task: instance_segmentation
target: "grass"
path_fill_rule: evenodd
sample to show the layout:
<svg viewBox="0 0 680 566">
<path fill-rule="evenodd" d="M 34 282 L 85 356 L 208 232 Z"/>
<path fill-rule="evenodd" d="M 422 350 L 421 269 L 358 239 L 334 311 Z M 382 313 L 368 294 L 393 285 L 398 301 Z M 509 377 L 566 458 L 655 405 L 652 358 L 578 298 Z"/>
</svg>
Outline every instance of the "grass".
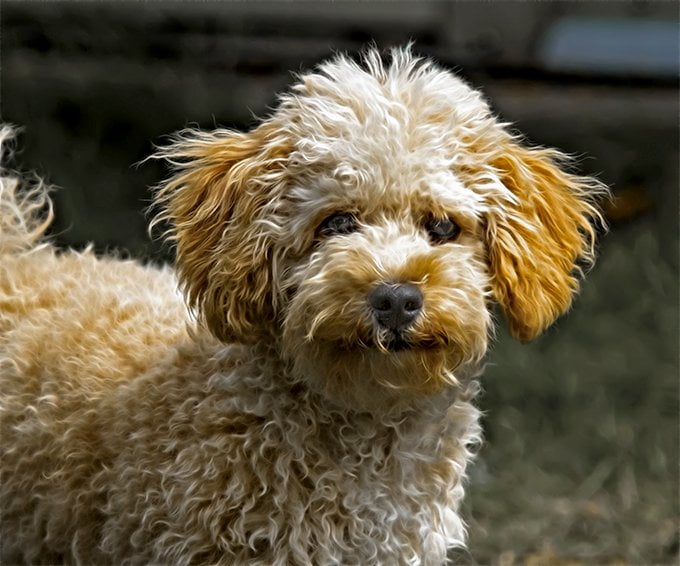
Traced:
<svg viewBox="0 0 680 566">
<path fill-rule="evenodd" d="M 678 307 L 677 274 L 673 260 L 662 252 L 649 220 L 623 227 L 606 237 L 599 263 L 588 278 L 575 309 L 545 336 L 530 346 L 521 346 L 504 334 L 499 337 L 483 380 L 486 394 L 478 401 L 486 413 L 485 426 L 487 441 L 472 472 L 465 512 L 471 530 L 470 553 L 457 556 L 460 562 L 475 564 L 676 564 L 678 559 Z"/>
</svg>

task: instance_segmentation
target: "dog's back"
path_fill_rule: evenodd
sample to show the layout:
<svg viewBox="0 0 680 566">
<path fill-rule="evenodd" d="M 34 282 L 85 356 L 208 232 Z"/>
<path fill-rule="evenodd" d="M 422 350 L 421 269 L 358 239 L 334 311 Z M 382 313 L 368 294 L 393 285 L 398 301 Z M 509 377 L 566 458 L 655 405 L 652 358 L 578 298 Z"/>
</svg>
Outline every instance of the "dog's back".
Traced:
<svg viewBox="0 0 680 566">
<path fill-rule="evenodd" d="M 4 364 L 11 358 L 27 375 L 31 367 L 41 367 L 46 374 L 51 369 L 63 375 L 65 381 L 82 377 L 89 379 L 104 378 L 108 381 L 123 380 L 154 363 L 153 347 L 162 338 L 164 347 L 173 335 L 183 335 L 189 316 L 171 268 L 158 268 L 112 257 L 99 258 L 90 250 L 60 252 L 43 237 L 54 217 L 47 187 L 38 179 L 31 181 L 5 169 L 0 169 L 0 342 L 2 348 L 17 347 L 10 357 L 4 350 Z M 0 143 L 4 153 L 14 134 L 11 127 L 0 127 Z"/>
<path fill-rule="evenodd" d="M 4 169 L 0 173 L 0 407 L 0 433 L 1 451 L 0 506 L 2 533 L 0 560 L 4 565 L 19 562 L 58 563 L 68 556 L 68 549 L 60 547 L 59 541 L 77 539 L 76 524 L 96 523 L 96 517 L 76 517 L 80 513 L 92 513 L 96 492 L 86 484 L 96 467 L 101 469 L 101 456 L 108 442 L 99 417 L 102 399 L 168 354 L 168 344 L 184 340 L 187 314 L 172 271 L 146 267 L 134 262 L 97 258 L 92 251 L 60 253 L 42 238 L 52 219 L 51 205 L 46 187 L 38 180 L 31 181 Z M 14 131 L 7 126 L 0 129 L 0 140 L 6 153 Z M 95 541 L 80 540 L 74 548 L 96 548 Z"/>
</svg>

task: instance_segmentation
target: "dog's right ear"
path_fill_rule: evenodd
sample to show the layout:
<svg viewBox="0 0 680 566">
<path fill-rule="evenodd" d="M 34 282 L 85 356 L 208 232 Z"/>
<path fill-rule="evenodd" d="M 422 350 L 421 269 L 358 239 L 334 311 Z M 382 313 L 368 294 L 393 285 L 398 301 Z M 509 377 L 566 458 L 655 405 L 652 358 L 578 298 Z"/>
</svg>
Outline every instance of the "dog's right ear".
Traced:
<svg viewBox="0 0 680 566">
<path fill-rule="evenodd" d="M 271 287 L 271 239 L 262 220 L 283 184 L 285 164 L 290 146 L 274 127 L 265 122 L 248 134 L 223 129 L 210 132 L 186 130 L 176 135 L 170 145 L 161 148 L 153 157 L 167 160 L 174 169 L 174 175 L 158 187 L 154 202 L 160 210 L 152 225 L 168 221 L 167 238 L 175 244 L 178 275 L 188 303 L 217 338 L 225 342 L 253 342 L 274 317 Z"/>
</svg>

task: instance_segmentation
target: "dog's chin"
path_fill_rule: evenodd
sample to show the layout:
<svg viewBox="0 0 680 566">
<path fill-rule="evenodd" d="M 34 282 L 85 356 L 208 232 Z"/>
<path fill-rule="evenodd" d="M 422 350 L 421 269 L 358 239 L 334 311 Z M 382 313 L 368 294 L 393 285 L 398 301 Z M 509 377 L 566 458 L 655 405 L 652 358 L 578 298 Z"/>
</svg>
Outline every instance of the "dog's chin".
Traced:
<svg viewBox="0 0 680 566">
<path fill-rule="evenodd" d="M 465 357 L 460 349 L 436 339 L 414 340 L 399 336 L 381 337 L 379 342 L 368 339 L 354 342 L 339 340 L 311 340 L 298 345 L 290 356 L 295 374 L 313 389 L 335 404 L 343 407 L 361 411 L 390 411 L 397 407 L 404 407 L 417 400 L 436 395 L 446 388 L 456 385 L 454 373 Z"/>
</svg>

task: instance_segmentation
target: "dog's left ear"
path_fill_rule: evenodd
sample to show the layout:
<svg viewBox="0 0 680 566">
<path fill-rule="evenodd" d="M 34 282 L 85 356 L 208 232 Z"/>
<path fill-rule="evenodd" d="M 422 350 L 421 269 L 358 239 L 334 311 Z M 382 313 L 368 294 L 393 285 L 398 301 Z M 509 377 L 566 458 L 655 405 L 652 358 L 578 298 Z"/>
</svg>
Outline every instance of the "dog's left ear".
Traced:
<svg viewBox="0 0 680 566">
<path fill-rule="evenodd" d="M 570 306 L 573 294 L 578 290 L 581 264 L 593 262 L 595 233 L 594 222 L 602 222 L 602 217 L 593 199 L 607 190 L 595 179 L 570 174 L 563 169 L 569 160 L 557 150 L 525 147 L 508 135 L 505 142 L 498 144 L 490 162 L 503 185 L 513 194 L 507 199 L 493 207 L 487 221 L 487 242 L 493 292 L 505 314 L 512 334 L 524 342 L 536 337 Z"/>
<path fill-rule="evenodd" d="M 174 175 L 159 187 L 155 200 L 160 211 L 153 224 L 166 221 L 170 226 L 165 235 L 176 245 L 177 272 L 189 305 L 197 311 L 199 318 L 216 337 L 225 342 L 253 342 L 261 330 L 270 326 L 274 315 L 272 289 L 272 241 L 267 227 L 273 223 L 272 208 L 282 187 L 289 146 L 287 142 L 273 125 L 265 122 L 247 134 L 224 129 L 208 132 L 189 130 L 179 133 L 170 145 L 159 149 L 154 157 L 167 160 L 175 170 Z"/>
</svg>

